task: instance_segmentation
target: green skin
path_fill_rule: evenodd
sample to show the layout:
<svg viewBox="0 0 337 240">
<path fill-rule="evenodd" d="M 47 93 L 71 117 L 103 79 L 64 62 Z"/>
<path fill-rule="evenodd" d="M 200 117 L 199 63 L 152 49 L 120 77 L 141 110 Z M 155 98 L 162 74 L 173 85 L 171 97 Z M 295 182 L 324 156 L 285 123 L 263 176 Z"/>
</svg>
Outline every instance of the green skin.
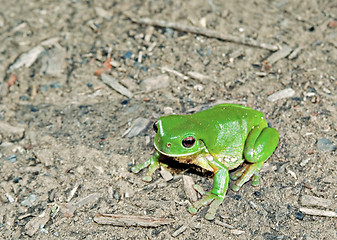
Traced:
<svg viewBox="0 0 337 240">
<path fill-rule="evenodd" d="M 252 185 L 256 187 L 259 183 L 259 172 L 264 162 L 271 156 L 278 144 L 279 135 L 277 130 L 268 126 L 263 114 L 248 107 L 232 104 L 219 104 L 207 110 L 188 115 L 175 115 L 165 116 L 158 119 L 154 126 L 156 133 L 154 140 L 154 145 L 156 149 L 156 153 L 149 159 L 143 163 L 133 167 L 132 172 L 137 173 L 143 169 L 148 167 L 148 171 L 143 179 L 145 182 L 151 182 L 153 173 L 162 165 L 159 161 L 160 155 L 172 157 L 177 161 L 190 164 L 194 164 L 214 173 L 213 189 L 187 209 L 192 214 L 196 214 L 199 209 L 205 206 L 210 205 L 205 218 L 209 220 L 214 219 L 217 210 L 223 201 L 228 187 L 229 177 L 229 171 L 238 167 L 246 160 L 249 163 L 230 177 L 236 181 L 231 190 L 238 191 L 244 183 L 252 179 Z"/>
</svg>

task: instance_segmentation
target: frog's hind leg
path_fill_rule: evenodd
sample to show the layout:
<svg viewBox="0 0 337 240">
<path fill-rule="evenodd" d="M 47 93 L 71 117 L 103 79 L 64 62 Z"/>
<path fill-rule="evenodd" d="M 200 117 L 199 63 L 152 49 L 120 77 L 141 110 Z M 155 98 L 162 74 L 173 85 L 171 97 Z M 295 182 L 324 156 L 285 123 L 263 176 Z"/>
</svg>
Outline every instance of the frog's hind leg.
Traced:
<svg viewBox="0 0 337 240">
<path fill-rule="evenodd" d="M 263 122 L 259 125 L 254 127 L 250 132 L 247 138 L 243 154 L 245 158 L 250 164 L 248 164 L 238 171 L 231 176 L 232 180 L 237 180 L 233 186 L 232 185 L 232 190 L 237 191 L 241 188 L 241 186 L 252 178 L 252 185 L 255 186 L 259 185 L 259 172 L 262 167 L 264 162 L 271 156 L 275 149 L 278 143 L 279 137 L 278 131 L 276 129 L 267 127 L 267 122 Z"/>
<path fill-rule="evenodd" d="M 212 160 L 208 160 L 212 168 L 214 168 L 215 172 L 213 183 L 213 187 L 211 191 L 207 193 L 199 200 L 191 205 L 188 210 L 192 214 L 196 214 L 199 209 L 205 206 L 210 205 L 210 206 L 205 216 L 206 220 L 214 220 L 217 210 L 223 201 L 228 187 L 229 177 L 229 173 L 227 168 L 220 162 L 216 160 Z"/>
</svg>

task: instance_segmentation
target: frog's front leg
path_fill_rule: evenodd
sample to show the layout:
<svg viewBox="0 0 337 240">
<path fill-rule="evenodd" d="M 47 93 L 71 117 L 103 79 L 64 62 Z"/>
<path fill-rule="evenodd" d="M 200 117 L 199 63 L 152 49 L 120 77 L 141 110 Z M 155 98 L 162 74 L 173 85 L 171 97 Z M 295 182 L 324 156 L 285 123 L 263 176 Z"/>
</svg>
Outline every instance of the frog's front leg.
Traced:
<svg viewBox="0 0 337 240">
<path fill-rule="evenodd" d="M 159 160 L 160 154 L 157 150 L 154 155 L 143 163 L 142 163 L 131 168 L 131 170 L 133 173 L 137 173 L 144 169 L 148 167 L 148 171 L 142 179 L 143 181 L 148 182 L 152 181 L 152 176 L 154 172 L 158 169 L 159 169 L 160 165 Z"/>
<path fill-rule="evenodd" d="M 213 186 L 212 190 L 204 195 L 201 199 L 194 203 L 188 209 L 191 214 L 196 214 L 199 209 L 205 206 L 210 205 L 210 206 L 205 216 L 206 220 L 213 220 L 217 211 L 225 196 L 228 187 L 229 177 L 229 173 L 227 168 L 217 160 L 208 159 L 208 163 L 214 170 L 215 176 L 214 174 Z"/>
<path fill-rule="evenodd" d="M 246 140 L 244 151 L 243 153 L 246 160 L 250 163 L 243 167 L 242 169 L 231 175 L 232 180 L 237 180 L 232 187 L 232 191 L 238 191 L 241 187 L 241 186 L 252 178 L 252 185 L 255 186 L 259 185 L 259 172 L 262 167 L 264 162 L 271 156 L 275 149 L 278 143 L 279 137 L 278 131 L 276 129 L 267 127 L 267 122 L 261 122 L 261 124 L 253 128 L 250 132 Z"/>
</svg>

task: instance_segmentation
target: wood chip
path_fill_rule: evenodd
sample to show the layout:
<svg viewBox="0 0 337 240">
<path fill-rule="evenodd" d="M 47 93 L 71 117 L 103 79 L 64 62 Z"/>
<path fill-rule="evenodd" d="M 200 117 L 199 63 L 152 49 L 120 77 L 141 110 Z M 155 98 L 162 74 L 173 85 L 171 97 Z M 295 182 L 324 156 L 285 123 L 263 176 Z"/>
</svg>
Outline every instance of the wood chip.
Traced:
<svg viewBox="0 0 337 240">
<path fill-rule="evenodd" d="M 237 229 L 234 229 L 230 231 L 232 234 L 236 235 L 240 235 L 244 233 L 245 233 L 245 231 Z"/>
<path fill-rule="evenodd" d="M 59 40 L 59 37 L 52 37 L 54 38 L 47 39 L 41 42 L 40 45 L 46 47 L 50 48 L 51 47 L 57 44 Z"/>
<path fill-rule="evenodd" d="M 76 210 L 76 209 L 85 205 L 88 204 L 95 202 L 99 199 L 100 195 L 101 194 L 95 193 L 94 193 L 85 197 L 74 203 L 75 202 L 67 203 L 60 203 L 59 206 L 60 207 L 59 211 L 69 218 L 73 217 L 74 213 Z"/>
<path fill-rule="evenodd" d="M 60 203 L 59 206 L 59 211 L 65 215 L 65 216 L 69 218 L 73 217 L 75 210 L 76 212 L 77 207 L 72 203 Z"/>
<path fill-rule="evenodd" d="M 187 197 L 191 202 L 193 202 L 197 201 L 197 193 L 193 187 L 195 184 L 192 177 L 184 175 L 183 176 L 184 189 Z"/>
<path fill-rule="evenodd" d="M 66 49 L 61 47 L 58 43 L 54 47 L 49 49 L 45 51 L 41 54 L 41 63 L 40 74 L 42 75 L 44 74 L 57 77 L 62 76 L 63 70 L 66 68 L 66 64 L 65 60 L 66 56 Z"/>
<path fill-rule="evenodd" d="M 21 54 L 17 59 L 14 64 L 11 65 L 8 70 L 10 72 L 23 66 L 28 67 L 30 67 L 36 60 L 44 49 L 41 45 L 38 45 L 26 53 Z"/>
<path fill-rule="evenodd" d="M 332 211 L 322 210 L 318 209 L 314 209 L 306 208 L 303 207 L 298 210 L 301 211 L 303 213 L 310 215 L 318 216 L 331 217 L 337 217 L 337 213 Z"/>
<path fill-rule="evenodd" d="M 107 224 L 117 226 L 124 226 L 122 227 L 129 226 L 151 227 L 156 227 L 169 224 L 173 222 L 173 220 L 165 218 L 158 218 L 146 216 L 125 215 L 113 214 L 98 214 L 94 217 L 94 221 L 99 224 Z"/>
<path fill-rule="evenodd" d="M 110 76 L 106 74 L 102 73 L 101 76 L 102 81 L 116 91 L 121 94 L 129 98 L 132 98 L 133 96 L 133 94 L 126 88 L 117 81 L 117 80 Z"/>
<path fill-rule="evenodd" d="M 308 195 L 305 195 L 301 197 L 300 201 L 303 206 L 312 206 L 327 207 L 331 206 L 333 203 L 333 201 L 331 200 L 317 197 Z"/>
<path fill-rule="evenodd" d="M 85 206 L 83 205 L 89 204 L 95 202 L 99 199 L 100 195 L 99 193 L 93 193 L 81 199 L 75 203 L 74 204 L 75 206 L 80 207 Z"/>
<path fill-rule="evenodd" d="M 280 99 L 292 97 L 295 93 L 295 91 L 294 90 L 290 88 L 287 88 L 272 94 L 267 97 L 267 100 L 271 102 L 272 102 L 276 101 Z"/>
<path fill-rule="evenodd" d="M 70 202 L 74 195 L 78 189 L 78 188 L 80 185 L 80 183 L 76 183 L 74 187 L 70 192 L 66 200 L 66 202 Z"/>
<path fill-rule="evenodd" d="M 139 118 L 135 119 L 130 128 L 123 133 L 122 137 L 128 136 L 126 137 L 130 138 L 134 137 L 138 135 L 147 128 L 147 127 L 151 121 L 148 119 L 142 118 Z"/>
<path fill-rule="evenodd" d="M 288 170 L 288 172 L 296 181 L 298 179 L 296 175 L 296 173 L 291 170 Z"/>
<path fill-rule="evenodd" d="M 43 213 L 38 216 L 31 219 L 25 226 L 25 231 L 29 236 L 33 236 L 40 228 L 41 225 L 42 227 L 49 221 L 50 217 L 50 209 L 48 209 L 43 212 Z"/>
<path fill-rule="evenodd" d="M 194 79 L 198 80 L 202 82 L 204 82 L 208 80 L 210 80 L 212 79 L 208 76 L 202 74 L 198 72 L 190 71 L 186 74 L 190 77 Z"/>
<path fill-rule="evenodd" d="M 268 73 L 264 72 L 256 72 L 256 74 L 255 72 L 256 76 L 260 77 L 264 77 L 268 75 Z"/>
<path fill-rule="evenodd" d="M 176 230 L 176 231 L 171 234 L 173 236 L 171 237 L 176 237 L 182 233 L 187 229 L 187 226 L 185 225 L 183 225 Z"/>
<path fill-rule="evenodd" d="M 278 61 L 279 60 L 286 57 L 291 53 L 292 49 L 288 46 L 283 46 L 280 50 L 276 52 L 267 58 L 267 62 L 271 65 Z"/>
<path fill-rule="evenodd" d="M 167 182 L 173 179 L 173 176 L 172 175 L 168 170 L 161 166 L 160 171 L 160 173 L 164 180 Z"/>
<path fill-rule="evenodd" d="M 292 60 L 292 59 L 296 58 L 301 51 L 302 51 L 302 47 L 297 47 L 297 49 L 296 47 L 288 57 L 288 59 Z"/>
</svg>

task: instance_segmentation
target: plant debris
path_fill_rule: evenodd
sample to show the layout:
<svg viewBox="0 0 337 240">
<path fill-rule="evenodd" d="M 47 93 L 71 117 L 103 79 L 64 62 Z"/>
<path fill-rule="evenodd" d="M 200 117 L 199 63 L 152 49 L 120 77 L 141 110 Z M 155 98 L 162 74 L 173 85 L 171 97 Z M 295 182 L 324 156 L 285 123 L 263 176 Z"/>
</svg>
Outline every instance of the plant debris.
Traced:
<svg viewBox="0 0 337 240">
<path fill-rule="evenodd" d="M 156 227 L 164 225 L 170 224 L 174 221 L 173 220 L 164 218 L 158 218 L 146 216 L 125 215 L 115 214 L 98 214 L 94 217 L 94 221 L 99 224 L 106 224 L 118 226 L 129 226 L 150 227 Z"/>
</svg>

